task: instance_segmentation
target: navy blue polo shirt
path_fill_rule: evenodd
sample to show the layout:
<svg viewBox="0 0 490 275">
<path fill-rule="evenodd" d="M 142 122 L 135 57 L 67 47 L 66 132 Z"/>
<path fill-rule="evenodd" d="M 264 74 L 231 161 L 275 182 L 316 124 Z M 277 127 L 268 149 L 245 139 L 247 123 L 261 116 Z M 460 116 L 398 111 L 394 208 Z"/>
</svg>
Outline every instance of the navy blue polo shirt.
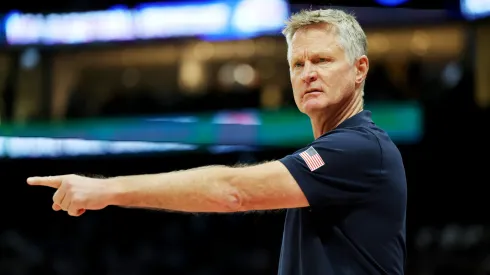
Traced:
<svg viewBox="0 0 490 275">
<path fill-rule="evenodd" d="M 405 171 L 399 150 L 386 133 L 373 123 L 370 111 L 365 110 L 346 120 L 333 130 L 326 133 L 304 148 L 280 160 L 285 165 L 297 182 L 307 198 L 310 207 L 287 210 L 279 266 L 279 275 L 362 275 L 387 274 L 391 275 L 404 274 L 404 269 L 406 254 L 406 243 L 405 228 L 407 195 Z"/>
</svg>

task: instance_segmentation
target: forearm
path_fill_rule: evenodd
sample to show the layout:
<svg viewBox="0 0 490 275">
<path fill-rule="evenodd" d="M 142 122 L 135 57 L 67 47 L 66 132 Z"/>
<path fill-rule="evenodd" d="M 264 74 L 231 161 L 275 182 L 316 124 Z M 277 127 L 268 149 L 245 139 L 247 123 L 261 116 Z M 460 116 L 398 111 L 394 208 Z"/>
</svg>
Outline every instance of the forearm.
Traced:
<svg viewBox="0 0 490 275">
<path fill-rule="evenodd" d="M 234 212 L 238 210 L 240 205 L 238 195 L 238 191 L 232 186 L 233 168 L 222 166 L 213 166 L 168 173 L 146 175 L 117 177 L 108 179 L 110 185 L 114 185 L 116 190 L 112 200 L 111 204 L 120 206 L 131 207 L 154 208 L 187 212 Z"/>
</svg>

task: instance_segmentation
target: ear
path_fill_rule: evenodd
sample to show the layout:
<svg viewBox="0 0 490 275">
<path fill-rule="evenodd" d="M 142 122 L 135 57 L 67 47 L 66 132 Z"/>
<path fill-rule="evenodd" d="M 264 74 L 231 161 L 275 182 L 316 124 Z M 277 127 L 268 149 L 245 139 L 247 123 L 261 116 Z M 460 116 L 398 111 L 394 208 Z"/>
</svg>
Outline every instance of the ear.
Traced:
<svg viewBox="0 0 490 275">
<path fill-rule="evenodd" d="M 355 66 L 356 66 L 357 71 L 356 72 L 356 84 L 361 85 L 365 79 L 366 79 L 369 68 L 369 61 L 366 55 L 364 55 L 357 59 Z"/>
</svg>

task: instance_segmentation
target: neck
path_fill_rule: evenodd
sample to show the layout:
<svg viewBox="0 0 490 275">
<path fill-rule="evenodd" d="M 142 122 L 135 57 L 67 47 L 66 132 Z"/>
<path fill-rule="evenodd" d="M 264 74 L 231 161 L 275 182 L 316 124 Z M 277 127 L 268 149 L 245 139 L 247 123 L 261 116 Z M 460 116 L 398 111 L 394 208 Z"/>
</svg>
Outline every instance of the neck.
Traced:
<svg viewBox="0 0 490 275">
<path fill-rule="evenodd" d="M 355 95 L 352 99 L 348 101 L 347 105 L 343 105 L 339 108 L 333 107 L 329 109 L 320 115 L 314 117 L 310 117 L 311 122 L 313 130 L 314 138 L 316 139 L 322 135 L 334 129 L 344 121 L 353 116 L 357 114 L 363 110 L 363 101 L 362 96 Z"/>
</svg>

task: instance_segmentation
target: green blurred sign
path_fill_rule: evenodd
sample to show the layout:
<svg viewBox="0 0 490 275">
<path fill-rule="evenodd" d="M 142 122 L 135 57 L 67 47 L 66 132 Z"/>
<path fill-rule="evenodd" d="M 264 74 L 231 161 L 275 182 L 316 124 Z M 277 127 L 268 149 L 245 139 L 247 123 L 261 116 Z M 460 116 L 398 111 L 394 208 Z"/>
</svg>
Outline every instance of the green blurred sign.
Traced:
<svg viewBox="0 0 490 275">
<path fill-rule="evenodd" d="M 294 108 L 286 108 L 273 111 L 256 110 L 224 111 L 215 113 L 187 114 L 160 117 L 142 118 L 106 119 L 71 121 L 60 123 L 37 123 L 17 125 L 0 125 L 0 137 L 40 137 L 58 139 L 68 138 L 89 140 L 122 141 L 171 142 L 199 145 L 245 145 L 298 147 L 310 143 L 313 139 L 309 118 Z M 396 143 L 414 143 L 419 141 L 423 133 L 423 116 L 420 107 L 415 103 L 378 103 L 366 105 L 365 109 L 372 111 L 373 120 L 390 135 Z"/>
</svg>

